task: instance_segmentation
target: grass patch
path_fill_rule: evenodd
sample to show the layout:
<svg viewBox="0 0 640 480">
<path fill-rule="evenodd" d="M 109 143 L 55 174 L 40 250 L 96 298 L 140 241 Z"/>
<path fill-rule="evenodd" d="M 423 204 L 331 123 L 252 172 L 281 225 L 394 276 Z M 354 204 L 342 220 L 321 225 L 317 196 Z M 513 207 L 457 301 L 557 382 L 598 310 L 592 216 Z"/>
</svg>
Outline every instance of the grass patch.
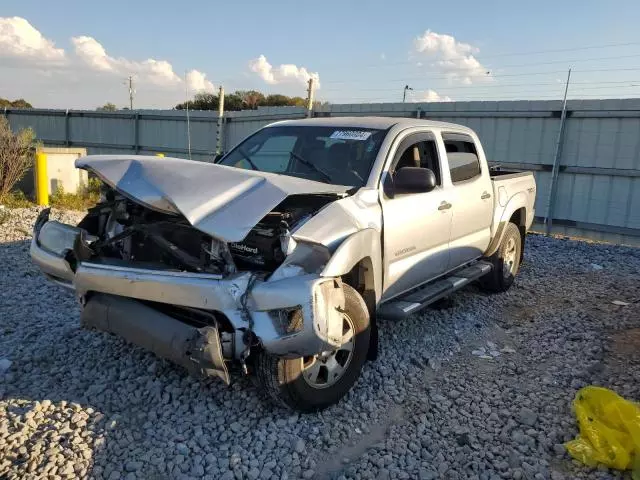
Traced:
<svg viewBox="0 0 640 480">
<path fill-rule="evenodd" d="M 62 187 L 58 187 L 54 193 L 50 195 L 49 202 L 52 207 L 65 210 L 79 210 L 81 211 L 96 205 L 99 201 L 100 195 L 100 182 L 96 179 L 90 179 L 88 185 L 76 193 L 68 193 L 64 191 Z"/>
<path fill-rule="evenodd" d="M 100 194 L 100 181 L 96 179 L 89 179 L 89 184 L 81 189 L 76 193 L 66 193 L 62 187 L 58 187 L 49 197 L 49 203 L 51 207 L 63 210 L 74 210 L 83 211 L 95 205 L 99 202 Z M 13 191 L 0 198 L 0 204 L 8 208 L 28 208 L 37 205 L 21 191 Z"/>
<path fill-rule="evenodd" d="M 1 204 L 8 208 L 27 208 L 31 207 L 36 204 L 31 200 L 21 191 L 12 191 L 5 195 L 4 197 L 0 198 L 0 204 Z"/>
<path fill-rule="evenodd" d="M 11 216 L 9 211 L 5 208 L 6 209 L 0 209 L 0 225 L 2 225 L 8 221 Z"/>
</svg>

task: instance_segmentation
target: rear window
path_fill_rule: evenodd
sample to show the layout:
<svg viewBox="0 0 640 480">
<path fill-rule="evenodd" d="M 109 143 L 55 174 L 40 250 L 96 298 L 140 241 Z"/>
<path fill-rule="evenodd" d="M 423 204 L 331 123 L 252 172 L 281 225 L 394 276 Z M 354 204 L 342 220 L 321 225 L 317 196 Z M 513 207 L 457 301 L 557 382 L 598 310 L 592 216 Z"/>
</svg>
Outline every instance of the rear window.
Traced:
<svg viewBox="0 0 640 480">
<path fill-rule="evenodd" d="M 454 184 L 460 182 L 469 180 L 481 175 L 481 168 L 479 158 L 472 137 L 462 134 L 443 134 L 443 140 L 447 154 L 451 179 Z"/>
</svg>

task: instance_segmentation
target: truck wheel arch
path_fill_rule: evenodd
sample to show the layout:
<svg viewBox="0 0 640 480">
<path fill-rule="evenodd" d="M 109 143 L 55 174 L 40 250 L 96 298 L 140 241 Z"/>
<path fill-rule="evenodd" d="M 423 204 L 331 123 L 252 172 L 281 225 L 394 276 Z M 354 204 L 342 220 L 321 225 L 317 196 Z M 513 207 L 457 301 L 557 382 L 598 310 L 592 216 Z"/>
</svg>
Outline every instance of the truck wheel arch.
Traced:
<svg viewBox="0 0 640 480">
<path fill-rule="evenodd" d="M 526 197 L 521 192 L 509 199 L 498 222 L 495 235 L 484 255 L 489 257 L 497 251 L 504 237 L 505 229 L 507 223 L 514 223 L 520 230 L 522 242 L 521 256 L 524 251 L 524 242 L 527 226 Z"/>
<path fill-rule="evenodd" d="M 341 277 L 343 281 L 355 289 L 362 297 L 369 310 L 371 331 L 368 359 L 376 359 L 378 349 L 378 340 L 376 318 L 376 306 L 382 296 L 382 274 L 380 233 L 374 229 L 367 228 L 353 234 L 346 238 L 332 256 L 321 273 L 322 277 Z"/>
</svg>

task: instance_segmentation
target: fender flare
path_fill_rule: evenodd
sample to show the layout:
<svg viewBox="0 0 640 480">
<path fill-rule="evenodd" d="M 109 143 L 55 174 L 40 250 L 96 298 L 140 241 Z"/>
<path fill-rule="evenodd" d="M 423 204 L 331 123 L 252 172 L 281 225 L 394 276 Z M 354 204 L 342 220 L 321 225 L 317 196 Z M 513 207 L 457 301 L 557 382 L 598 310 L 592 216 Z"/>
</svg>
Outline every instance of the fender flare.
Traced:
<svg viewBox="0 0 640 480">
<path fill-rule="evenodd" d="M 505 232 L 506 225 L 516 211 L 527 206 L 527 200 L 526 195 L 522 192 L 518 192 L 509 199 L 503 210 L 500 218 L 497 223 L 496 232 L 492 240 L 486 250 L 484 256 L 488 257 L 494 254 L 498 249 L 502 242 Z M 526 229 L 526 216 L 523 224 L 519 225 L 520 227 L 524 226 Z"/>
<path fill-rule="evenodd" d="M 365 259 L 370 259 L 372 272 L 370 272 L 375 297 L 376 305 L 379 301 L 382 294 L 382 257 L 381 250 L 380 233 L 376 230 L 372 228 L 365 228 L 347 237 L 336 250 L 327 263 L 319 276 L 326 277 L 338 277 L 348 273 L 360 262 Z"/>
</svg>

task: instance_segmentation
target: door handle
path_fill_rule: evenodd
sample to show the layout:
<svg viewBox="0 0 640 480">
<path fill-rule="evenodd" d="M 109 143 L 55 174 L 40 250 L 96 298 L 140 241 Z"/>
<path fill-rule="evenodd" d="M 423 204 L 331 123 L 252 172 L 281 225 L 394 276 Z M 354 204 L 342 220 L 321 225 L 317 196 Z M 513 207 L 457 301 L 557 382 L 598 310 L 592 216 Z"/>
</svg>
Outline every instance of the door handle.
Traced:
<svg viewBox="0 0 640 480">
<path fill-rule="evenodd" d="M 451 208 L 452 206 L 451 204 L 445 201 L 444 201 L 439 205 L 438 210 L 447 210 Z"/>
<path fill-rule="evenodd" d="M 486 191 L 481 195 L 481 199 L 487 199 L 491 197 L 491 194 Z"/>
</svg>

